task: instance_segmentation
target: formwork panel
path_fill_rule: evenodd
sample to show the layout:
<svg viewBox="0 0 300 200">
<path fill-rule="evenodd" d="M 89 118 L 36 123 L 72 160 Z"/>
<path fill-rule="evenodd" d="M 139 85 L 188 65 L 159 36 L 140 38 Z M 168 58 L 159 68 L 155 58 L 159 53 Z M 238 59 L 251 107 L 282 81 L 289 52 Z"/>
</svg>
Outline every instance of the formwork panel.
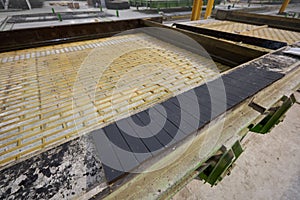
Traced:
<svg viewBox="0 0 300 200">
<path fill-rule="evenodd" d="M 129 35 L 50 46 L 8 52 L 0 54 L 0 103 L 1 107 L 0 116 L 0 165 L 3 166 L 37 151 L 66 142 L 72 138 L 86 133 L 97 127 L 103 127 L 116 120 L 148 108 L 154 104 L 162 102 L 171 97 L 193 88 L 218 75 L 219 71 L 211 60 L 192 53 L 144 34 L 133 34 Z M 226 66 L 218 64 L 222 71 L 227 70 Z M 110 63 L 104 67 L 100 65 L 106 62 Z"/>
</svg>

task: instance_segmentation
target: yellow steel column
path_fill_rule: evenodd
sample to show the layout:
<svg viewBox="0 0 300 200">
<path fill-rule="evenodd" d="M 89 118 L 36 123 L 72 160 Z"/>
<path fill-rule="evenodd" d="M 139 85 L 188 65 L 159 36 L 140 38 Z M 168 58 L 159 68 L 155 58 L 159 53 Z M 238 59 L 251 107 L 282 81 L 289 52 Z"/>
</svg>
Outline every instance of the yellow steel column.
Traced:
<svg viewBox="0 0 300 200">
<path fill-rule="evenodd" d="M 290 1 L 291 0 L 284 0 L 281 7 L 279 11 L 279 13 L 283 13 L 288 5 Z"/>
<path fill-rule="evenodd" d="M 206 10 L 205 14 L 204 19 L 207 19 L 211 14 L 214 3 L 214 0 L 208 0 L 207 7 L 206 5 Z"/>
<path fill-rule="evenodd" d="M 202 8 L 203 2 L 202 0 L 194 0 L 193 5 L 191 19 L 191 21 L 198 20 L 200 19 L 201 12 Z"/>
</svg>

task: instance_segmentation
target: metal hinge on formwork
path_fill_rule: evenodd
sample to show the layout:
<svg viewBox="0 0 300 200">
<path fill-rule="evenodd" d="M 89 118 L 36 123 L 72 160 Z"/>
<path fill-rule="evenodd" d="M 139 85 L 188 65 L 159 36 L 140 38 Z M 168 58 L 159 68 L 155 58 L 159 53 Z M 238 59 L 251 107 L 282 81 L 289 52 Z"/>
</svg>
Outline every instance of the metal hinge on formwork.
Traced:
<svg viewBox="0 0 300 200">
<path fill-rule="evenodd" d="M 269 109 L 267 110 L 261 107 L 256 104 L 252 103 L 249 106 L 262 113 L 262 114 L 266 114 L 266 117 L 257 124 L 255 125 L 253 124 L 249 126 L 249 130 L 253 132 L 260 133 L 264 134 L 267 133 L 274 127 L 284 119 L 286 113 L 296 101 L 295 96 L 292 94 L 290 97 L 284 96 L 276 103 Z"/>
<path fill-rule="evenodd" d="M 212 186 L 216 185 L 219 182 L 227 175 L 231 173 L 230 172 L 232 168 L 234 163 L 241 154 L 243 151 L 242 147 L 239 140 L 238 139 L 230 149 L 226 149 L 226 148 L 227 147 L 223 146 L 217 151 L 217 153 L 199 167 L 199 168 L 196 170 L 200 172 L 198 178 L 201 180 L 203 180 L 208 183 Z"/>
</svg>

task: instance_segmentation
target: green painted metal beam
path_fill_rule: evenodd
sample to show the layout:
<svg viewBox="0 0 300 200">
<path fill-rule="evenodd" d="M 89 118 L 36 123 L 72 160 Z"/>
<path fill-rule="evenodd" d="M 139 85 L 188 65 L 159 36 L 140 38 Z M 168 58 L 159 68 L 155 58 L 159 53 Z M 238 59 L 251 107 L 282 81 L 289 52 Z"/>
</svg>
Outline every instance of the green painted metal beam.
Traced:
<svg viewBox="0 0 300 200">
<path fill-rule="evenodd" d="M 256 125 L 252 127 L 250 127 L 250 131 L 264 134 L 270 132 L 270 130 L 283 120 L 284 116 L 284 115 L 291 107 L 296 101 L 296 100 L 293 94 L 289 97 L 283 96 L 280 101 L 281 105 L 278 105 L 270 109 L 269 109 L 268 113 L 269 112 L 265 118 Z"/>
<path fill-rule="evenodd" d="M 207 162 L 205 163 L 209 163 L 209 166 L 206 166 L 203 171 L 199 174 L 199 178 L 210 184 L 212 186 L 216 185 L 219 181 L 220 181 L 229 173 L 229 169 L 233 166 L 233 164 L 241 154 L 243 151 L 242 147 L 238 139 L 231 148 L 227 150 L 224 146 L 219 150 L 219 154 L 215 156 L 214 156 Z"/>
</svg>

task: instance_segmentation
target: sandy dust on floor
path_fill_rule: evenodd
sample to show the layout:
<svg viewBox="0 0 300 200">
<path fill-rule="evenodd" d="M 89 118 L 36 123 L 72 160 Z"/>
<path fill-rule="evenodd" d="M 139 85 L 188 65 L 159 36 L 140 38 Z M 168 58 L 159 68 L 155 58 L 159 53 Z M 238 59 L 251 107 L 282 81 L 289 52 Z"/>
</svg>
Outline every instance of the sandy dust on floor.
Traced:
<svg viewBox="0 0 300 200">
<path fill-rule="evenodd" d="M 193 180 L 178 193 L 173 198 L 173 200 L 179 200 L 186 199 L 190 200 L 207 199 L 218 199 L 227 200 L 237 199 L 274 200 L 278 199 L 283 200 L 296 200 L 300 199 L 300 103 L 295 103 L 293 107 L 287 112 L 286 117 L 283 122 L 273 129 L 271 133 L 265 135 L 261 135 L 253 133 L 247 133 L 245 151 L 236 162 L 236 166 L 232 171 L 230 175 L 225 177 L 218 185 L 213 187 L 198 180 Z M 300 102 L 300 93 L 296 93 L 297 102 Z"/>
</svg>

